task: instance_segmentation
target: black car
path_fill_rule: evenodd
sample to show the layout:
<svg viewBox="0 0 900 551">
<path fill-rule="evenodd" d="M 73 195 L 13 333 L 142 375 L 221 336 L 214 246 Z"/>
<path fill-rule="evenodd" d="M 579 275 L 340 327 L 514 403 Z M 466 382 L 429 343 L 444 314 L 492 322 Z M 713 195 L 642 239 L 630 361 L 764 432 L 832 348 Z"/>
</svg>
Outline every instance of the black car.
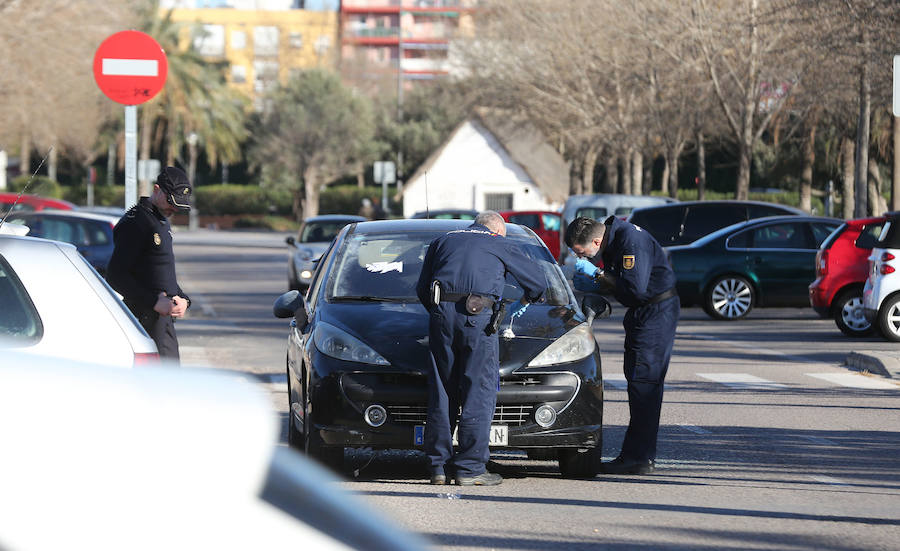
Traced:
<svg viewBox="0 0 900 551">
<path fill-rule="evenodd" d="M 807 214 L 800 210 L 779 204 L 753 201 L 690 201 L 635 209 L 627 220 L 647 231 L 664 247 L 691 243 L 715 231 L 730 225 L 758 218 L 781 215 L 800 215 Z"/>
<path fill-rule="evenodd" d="M 479 213 L 479 211 L 470 209 L 439 209 L 437 210 L 415 212 L 410 218 L 412 219 L 449 219 L 474 220 Z"/>
<path fill-rule="evenodd" d="M 354 223 L 343 228 L 319 263 L 306 297 L 293 290 L 277 299 L 274 309 L 276 317 L 293 317 L 288 343 L 287 372 L 289 402 L 288 441 L 329 466 L 340 467 L 345 447 L 422 449 L 426 408 L 426 373 L 430 360 L 428 348 L 428 314 L 416 297 L 415 287 L 429 242 L 448 231 L 466 228 L 471 222 L 456 220 L 400 220 Z M 564 477 L 594 476 L 599 470 L 603 400 L 599 351 L 587 320 L 549 250 L 530 229 L 508 223 L 508 238 L 521 244 L 525 253 L 543 268 L 548 284 L 545 303 L 530 304 L 521 316 L 511 319 L 519 303 L 511 303 L 500 329 L 500 387 L 491 432 L 492 446 L 524 449 L 542 454 L 554 450 Z M 584 311 L 604 311 L 609 304 L 595 296 L 596 303 L 585 305 Z M 521 295 L 510 275 L 507 300 L 517 300 Z"/>
<path fill-rule="evenodd" d="M 65 242 L 75 245 L 78 251 L 103 277 L 114 249 L 113 230 L 120 217 L 112 215 L 91 213 L 72 210 L 44 210 L 36 212 L 18 213 L 10 215 L 8 221 L 29 226 L 29 236 Z"/>
</svg>

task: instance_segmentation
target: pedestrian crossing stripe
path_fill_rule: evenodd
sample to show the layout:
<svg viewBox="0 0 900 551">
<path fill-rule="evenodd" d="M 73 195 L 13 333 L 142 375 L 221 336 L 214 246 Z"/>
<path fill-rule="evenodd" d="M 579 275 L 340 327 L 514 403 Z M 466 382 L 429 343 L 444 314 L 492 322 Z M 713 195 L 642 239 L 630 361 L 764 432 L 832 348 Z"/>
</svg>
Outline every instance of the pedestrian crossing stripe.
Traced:
<svg viewBox="0 0 900 551">
<path fill-rule="evenodd" d="M 772 389 L 787 388 L 785 385 L 744 373 L 698 373 L 697 375 L 703 378 L 737 389 Z"/>
<path fill-rule="evenodd" d="M 823 380 L 846 387 L 865 389 L 891 389 L 895 390 L 900 389 L 900 386 L 891 382 L 869 377 L 856 373 L 807 373 L 808 376 Z"/>
</svg>

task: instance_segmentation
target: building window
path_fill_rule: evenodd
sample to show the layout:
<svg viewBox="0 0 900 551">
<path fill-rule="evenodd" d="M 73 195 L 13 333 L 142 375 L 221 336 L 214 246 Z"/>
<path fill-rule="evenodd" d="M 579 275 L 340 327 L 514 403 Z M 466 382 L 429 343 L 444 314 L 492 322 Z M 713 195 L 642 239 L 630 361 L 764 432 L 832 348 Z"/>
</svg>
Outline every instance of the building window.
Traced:
<svg viewBox="0 0 900 551">
<path fill-rule="evenodd" d="M 327 53 L 331 47 L 331 37 L 327 35 L 320 35 L 316 40 L 314 46 L 314 50 L 316 54 L 321 56 Z"/>
<path fill-rule="evenodd" d="M 301 32 L 295 32 L 290 32 L 289 37 L 288 43 L 291 48 L 299 49 L 303 47 L 303 37 Z"/>
<path fill-rule="evenodd" d="M 242 65 L 231 65 L 231 81 L 234 83 L 241 84 L 246 82 L 247 78 L 247 68 Z"/>
<path fill-rule="evenodd" d="M 236 50 L 243 50 L 246 46 L 246 31 L 235 30 L 231 32 L 231 49 Z"/>
<path fill-rule="evenodd" d="M 497 193 L 486 193 L 484 197 L 485 203 L 485 210 L 502 211 L 513 209 L 513 194 Z"/>
<path fill-rule="evenodd" d="M 193 40 L 193 46 L 195 50 L 203 56 L 211 57 L 224 56 L 225 52 L 225 30 L 223 25 L 216 25 L 204 24 L 196 28 Z"/>
<path fill-rule="evenodd" d="M 254 71 L 254 91 L 258 93 L 265 93 L 273 89 L 277 86 L 278 80 L 279 64 L 274 61 L 253 61 Z"/>
<path fill-rule="evenodd" d="M 278 42 L 279 38 L 278 28 L 274 26 L 259 26 L 254 28 L 254 56 L 278 56 Z"/>
</svg>

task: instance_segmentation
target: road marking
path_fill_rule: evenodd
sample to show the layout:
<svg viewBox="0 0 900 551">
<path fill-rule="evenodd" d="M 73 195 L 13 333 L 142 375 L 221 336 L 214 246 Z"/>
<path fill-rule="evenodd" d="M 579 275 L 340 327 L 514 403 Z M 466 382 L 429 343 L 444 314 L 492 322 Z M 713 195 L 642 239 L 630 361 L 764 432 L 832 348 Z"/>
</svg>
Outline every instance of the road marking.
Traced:
<svg viewBox="0 0 900 551">
<path fill-rule="evenodd" d="M 841 386 L 854 388 L 867 389 L 889 389 L 898 390 L 900 387 L 890 382 L 866 376 L 856 373 L 807 373 L 806 375 L 827 381 Z"/>
<path fill-rule="evenodd" d="M 804 435 L 798 435 L 798 438 L 800 438 L 816 444 L 832 446 L 838 446 L 839 444 L 831 440 L 824 438 L 812 436 Z"/>
<path fill-rule="evenodd" d="M 847 485 L 847 483 L 839 479 L 833 477 L 822 475 L 811 475 L 808 477 L 813 480 L 824 484 L 835 485 Z"/>
<path fill-rule="evenodd" d="M 686 424 L 677 425 L 684 429 L 697 434 L 711 434 L 711 431 L 702 428 L 694 425 Z"/>
<path fill-rule="evenodd" d="M 189 346 L 179 346 L 180 363 L 185 366 L 196 367 L 208 367 L 210 364 L 205 347 Z"/>
<path fill-rule="evenodd" d="M 697 373 L 698 376 L 727 386 L 732 388 L 745 389 L 767 389 L 786 388 L 786 385 L 781 384 L 748 374 L 742 373 Z"/>
<path fill-rule="evenodd" d="M 158 60 L 144 59 L 127 59 L 103 58 L 101 71 L 103 75 L 124 76 L 134 76 L 155 77 L 159 75 Z"/>
<path fill-rule="evenodd" d="M 616 389 L 622 390 L 627 389 L 627 381 L 624 374 L 614 373 L 616 374 L 604 374 L 603 381 L 610 386 Z"/>
</svg>

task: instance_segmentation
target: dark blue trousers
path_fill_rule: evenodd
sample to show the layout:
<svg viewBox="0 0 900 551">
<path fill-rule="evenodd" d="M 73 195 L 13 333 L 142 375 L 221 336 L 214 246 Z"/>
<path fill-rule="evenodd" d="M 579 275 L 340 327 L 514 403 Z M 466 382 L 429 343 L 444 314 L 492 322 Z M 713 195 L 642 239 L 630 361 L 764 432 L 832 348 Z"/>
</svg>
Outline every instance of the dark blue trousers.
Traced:
<svg viewBox="0 0 900 551">
<path fill-rule="evenodd" d="M 499 343 L 497 334 L 489 336 L 484 333 L 492 313 L 488 307 L 476 316 L 467 315 L 463 306 L 457 303 L 443 302 L 431 312 L 429 330 L 429 345 L 432 361 L 428 376 L 428 406 L 424 439 L 424 448 L 434 473 L 442 472 L 445 464 L 459 476 L 475 476 L 485 472 L 489 456 L 489 430 L 495 407 L 499 377 Z M 458 427 L 458 448 L 454 455 L 452 440 L 453 430 Z"/>
<path fill-rule="evenodd" d="M 677 324 L 680 314 L 680 302 L 678 297 L 673 297 L 658 303 L 629 309 L 624 317 L 625 339 L 624 370 L 628 384 L 627 388 L 629 403 L 630 419 L 620 454 L 623 458 L 641 461 L 656 459 L 657 438 L 663 397 L 664 381 L 672 352 Z"/>
<path fill-rule="evenodd" d="M 162 316 L 154 311 L 150 311 L 137 316 L 139 321 L 144 328 L 157 345 L 158 351 L 161 358 L 173 363 L 179 363 L 180 357 L 177 338 L 174 326 L 174 319 L 170 316 Z"/>
</svg>

